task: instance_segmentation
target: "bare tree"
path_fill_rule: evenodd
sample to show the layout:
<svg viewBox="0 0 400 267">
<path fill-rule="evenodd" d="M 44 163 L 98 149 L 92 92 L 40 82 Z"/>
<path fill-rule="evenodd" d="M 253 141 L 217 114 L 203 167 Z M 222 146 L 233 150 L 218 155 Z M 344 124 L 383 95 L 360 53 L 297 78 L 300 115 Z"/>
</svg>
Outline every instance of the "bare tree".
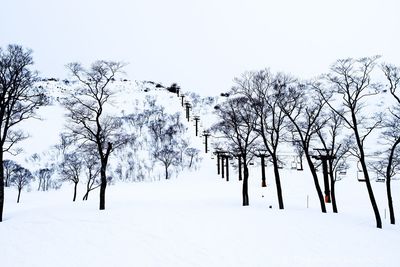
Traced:
<svg viewBox="0 0 400 267">
<path fill-rule="evenodd" d="M 391 224 L 395 224 L 395 216 L 394 212 L 391 188 L 391 182 L 395 175 L 399 172 L 400 164 L 399 158 L 400 154 L 400 111 L 400 95 L 397 89 L 400 85 L 400 68 L 389 64 L 383 64 L 381 67 L 386 78 L 389 91 L 395 102 L 394 106 L 389 108 L 383 124 L 384 131 L 382 132 L 381 136 L 385 146 L 387 147 L 385 151 L 381 152 L 385 157 L 376 164 L 374 169 L 378 172 L 379 175 L 385 179 L 386 183 L 387 198 Z"/>
<path fill-rule="evenodd" d="M 3 161 L 4 169 L 4 183 L 5 187 L 9 187 L 11 183 L 13 175 L 18 168 L 19 165 L 15 162 L 11 160 L 5 160 Z"/>
<path fill-rule="evenodd" d="M 88 200 L 89 193 L 93 190 L 97 189 L 101 184 L 98 178 L 100 171 L 100 167 L 99 162 L 97 156 L 92 153 L 86 155 L 84 160 L 83 160 L 86 170 L 85 172 L 87 180 L 86 185 L 86 192 L 84 195 L 83 200 Z"/>
<path fill-rule="evenodd" d="M 180 149 L 186 141 L 183 137 L 183 135 L 186 130 L 181 121 L 179 113 L 172 115 L 168 115 L 163 113 L 158 114 L 157 118 L 149 123 L 149 128 L 150 132 L 153 142 L 152 154 L 154 158 L 162 162 L 164 166 L 165 172 L 165 178 L 169 180 L 169 167 L 172 165 L 176 166 L 183 163 L 181 160 L 182 154 Z"/>
<path fill-rule="evenodd" d="M 107 169 L 110 153 L 116 148 L 126 143 L 128 139 L 122 132 L 121 126 L 122 124 L 121 119 L 105 115 L 105 111 L 106 105 L 109 101 L 113 93 L 109 85 L 119 71 L 120 72 L 124 65 L 120 62 L 104 61 L 96 61 L 89 69 L 85 69 L 78 63 L 71 63 L 66 66 L 75 78 L 79 81 L 79 87 L 66 98 L 64 100 L 64 105 L 67 110 L 70 121 L 69 129 L 71 134 L 75 137 L 75 141 L 82 144 L 91 143 L 95 145 L 99 156 L 101 166 L 100 171 L 101 182 L 100 191 L 100 199 L 99 210 L 105 210 L 105 195 L 107 183 Z"/>
<path fill-rule="evenodd" d="M 13 146 L 18 142 L 28 137 L 22 130 L 16 130 L 15 127 L 19 123 L 35 116 L 36 107 L 46 104 L 47 99 L 41 89 L 33 86 L 37 78 L 37 74 L 31 71 L 30 67 L 33 63 L 31 50 L 27 50 L 18 45 L 9 45 L 6 50 L 0 49 L 0 222 L 2 221 L 4 202 L 4 177 L 3 156 L 4 152 L 13 152 Z"/>
<path fill-rule="evenodd" d="M 340 167 L 340 171 L 344 171 L 347 167 L 346 160 L 348 156 L 348 153 L 352 147 L 352 143 L 348 136 L 341 135 L 343 128 L 343 121 L 342 117 L 335 112 L 331 110 L 327 115 L 329 119 L 327 124 L 323 127 L 318 130 L 317 134 L 328 159 L 328 171 L 330 179 L 330 194 L 326 194 L 326 199 L 328 203 L 332 202 L 332 208 L 334 213 L 338 212 L 336 199 L 335 188 L 336 177 L 335 176 L 336 172 Z"/>
<path fill-rule="evenodd" d="M 322 115 L 325 104 L 309 85 L 299 84 L 296 86 L 288 87 L 281 96 L 285 101 L 280 103 L 281 108 L 291 123 L 291 130 L 293 134 L 293 141 L 297 142 L 302 148 L 310 170 L 312 175 L 317 194 L 319 199 L 322 213 L 326 213 L 326 208 L 323 195 L 319 183 L 316 168 L 312 159 L 312 142 L 317 136 L 318 131 L 327 123 L 327 117 Z"/>
<path fill-rule="evenodd" d="M 200 152 L 200 150 L 192 147 L 190 147 L 185 150 L 185 154 L 190 158 L 188 167 L 189 169 L 192 168 L 193 162 L 194 161 L 195 163 L 198 159 L 198 156 Z"/>
<path fill-rule="evenodd" d="M 153 154 L 155 158 L 163 163 L 165 170 L 165 179 L 169 179 L 170 178 L 169 173 L 169 167 L 172 165 L 178 165 L 179 159 L 179 152 L 175 150 L 174 150 L 173 146 L 167 146 L 165 144 L 162 148 L 154 152 L 154 154 Z"/>
<path fill-rule="evenodd" d="M 256 130 L 260 135 L 274 168 L 274 173 L 277 190 L 278 201 L 280 210 L 284 208 L 279 169 L 278 147 L 282 140 L 286 126 L 285 119 L 286 115 L 280 107 L 280 103 L 286 100 L 281 98 L 282 92 L 286 87 L 291 85 L 296 80 L 291 77 L 282 73 L 274 75 L 268 69 L 255 72 L 250 72 L 243 74 L 241 78 L 235 79 L 236 85 L 233 89 L 233 92 L 237 94 L 243 95 L 252 103 L 251 106 L 254 112 L 258 118 Z"/>
<path fill-rule="evenodd" d="M 73 203 L 76 199 L 77 187 L 80 180 L 81 171 L 83 163 L 79 156 L 75 153 L 64 154 L 64 159 L 61 163 L 59 171 L 62 179 L 62 181 L 69 181 L 73 182 L 74 186 L 73 197 Z"/>
<path fill-rule="evenodd" d="M 216 112 L 220 120 L 220 121 L 211 127 L 213 131 L 222 133 L 226 139 L 231 150 L 230 152 L 234 152 L 240 155 L 243 161 L 243 183 L 242 192 L 243 206 L 248 206 L 249 204 L 248 186 L 249 172 L 248 167 L 253 155 L 256 145 L 256 141 L 259 136 L 256 130 L 257 117 L 250 106 L 252 104 L 246 97 L 230 98 L 217 107 Z"/>
<path fill-rule="evenodd" d="M 381 119 L 376 119 L 376 116 L 372 117 L 367 115 L 364 111 L 366 98 L 377 94 L 377 85 L 372 83 L 371 74 L 376 64 L 377 56 L 371 58 L 351 59 L 337 60 L 331 67 L 330 73 L 325 77 L 328 83 L 328 88 L 324 90 L 320 88 L 321 95 L 329 106 L 342 118 L 344 123 L 353 133 L 352 137 L 356 144 L 355 149 L 350 150 L 350 153 L 356 157 L 359 161 L 363 172 L 366 186 L 373 211 L 375 216 L 377 228 L 382 228 L 382 223 L 379 211 L 370 181 L 369 171 L 367 167 L 365 151 L 365 143 L 366 139 L 381 123 Z M 334 98 L 340 99 L 340 106 L 335 106 L 333 101 L 329 100 L 333 93 Z"/>
<path fill-rule="evenodd" d="M 18 165 L 14 173 L 13 174 L 12 182 L 17 188 L 18 192 L 17 203 L 19 203 L 22 189 L 30 183 L 34 178 L 30 171 L 27 169 L 23 168 L 23 167 Z"/>
<path fill-rule="evenodd" d="M 39 179 L 38 192 L 41 188 L 42 191 L 48 191 L 50 184 L 51 179 L 54 172 L 54 169 L 50 168 L 42 168 L 37 171 L 37 175 Z"/>
</svg>

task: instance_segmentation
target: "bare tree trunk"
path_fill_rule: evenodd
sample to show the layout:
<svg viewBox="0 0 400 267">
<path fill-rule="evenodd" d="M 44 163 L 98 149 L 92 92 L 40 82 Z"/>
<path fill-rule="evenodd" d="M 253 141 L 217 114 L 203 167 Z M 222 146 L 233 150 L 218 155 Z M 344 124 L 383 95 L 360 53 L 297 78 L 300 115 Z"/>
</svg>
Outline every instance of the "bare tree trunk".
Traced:
<svg viewBox="0 0 400 267">
<path fill-rule="evenodd" d="M 18 204 L 20 200 L 20 196 L 21 194 L 22 188 L 18 188 L 18 193 L 17 202 Z"/>
<path fill-rule="evenodd" d="M 370 181 L 369 175 L 366 164 L 364 155 L 362 152 L 362 156 L 360 158 L 361 165 L 363 170 L 365 182 L 369 196 L 371 204 L 372 205 L 376 221 L 377 227 L 378 228 L 382 228 L 382 223 L 379 211 L 374 195 Z"/>
<path fill-rule="evenodd" d="M 391 190 L 391 179 L 390 177 L 386 179 L 386 180 L 387 198 L 389 211 L 390 217 L 390 222 L 391 224 L 395 224 L 395 218 L 393 204 Z"/>
<path fill-rule="evenodd" d="M 1 146 L 0 151 L 0 222 L 2 222 L 3 216 L 4 198 L 4 174 L 3 157 L 3 150 Z"/>
<path fill-rule="evenodd" d="M 244 169 L 243 186 L 242 190 L 243 202 L 243 206 L 248 206 L 249 204 L 248 187 L 248 181 L 249 175 L 248 168 L 246 162 L 244 164 Z"/>
<path fill-rule="evenodd" d="M 274 173 L 276 185 L 278 200 L 279 205 L 279 209 L 284 209 L 284 207 L 282 191 L 280 179 L 279 169 L 278 164 L 278 160 L 276 156 L 277 155 L 272 155 L 273 165 L 274 169 Z"/>
<path fill-rule="evenodd" d="M 329 165 L 329 173 L 331 185 L 331 195 L 332 205 L 332 209 L 334 213 L 338 213 L 336 200 L 335 191 L 335 180 L 334 173 L 332 165 L 332 162 L 330 162 Z"/>
<path fill-rule="evenodd" d="M 168 180 L 169 178 L 168 170 L 168 166 L 169 165 L 165 164 L 165 179 Z"/>
<path fill-rule="evenodd" d="M 106 152 L 104 156 L 101 160 L 101 164 L 100 175 L 101 179 L 100 190 L 100 205 L 99 209 L 101 210 L 105 210 L 105 193 L 107 185 L 106 168 L 107 168 L 108 158 L 110 153 L 112 149 L 112 143 L 108 142 L 108 144 Z M 99 149 L 101 151 L 100 143 L 99 145 L 98 143 Z M 100 155 L 102 155 L 102 152 L 100 152 Z"/>
<path fill-rule="evenodd" d="M 376 221 L 377 228 L 382 228 L 382 223 L 379 211 L 374 195 L 370 181 L 369 175 L 366 162 L 365 160 L 364 149 L 358 130 L 357 124 L 357 120 L 354 111 L 352 111 L 352 119 L 354 127 L 353 129 L 354 131 L 357 144 L 359 152 L 359 158 L 362 168 L 364 175 L 365 182 L 370 200 L 374 213 Z"/>
<path fill-rule="evenodd" d="M 386 172 L 386 184 L 387 198 L 389 211 L 390 217 L 390 222 L 391 224 L 395 224 L 395 218 L 393 205 L 391 189 L 391 171 L 393 162 L 394 152 L 397 146 L 400 142 L 400 139 L 398 139 L 398 141 L 392 146 L 389 157 Z"/>
<path fill-rule="evenodd" d="M 42 182 L 42 180 L 43 179 L 39 178 L 39 183 L 37 191 L 40 191 L 41 186 Z"/>
<path fill-rule="evenodd" d="M 100 210 L 105 210 L 105 193 L 107 184 L 106 173 L 106 162 L 105 164 L 102 160 L 101 166 L 102 164 L 100 173 L 101 177 L 100 194 Z"/>
<path fill-rule="evenodd" d="M 76 181 L 74 184 L 74 189 L 73 202 L 75 202 L 76 198 L 77 191 L 77 187 L 78 183 Z"/>
<path fill-rule="evenodd" d="M 307 153 L 309 152 L 305 152 L 305 154 L 309 167 L 310 170 L 313 177 L 314 184 L 317 192 L 318 197 L 320 202 L 321 210 L 324 213 L 326 213 L 326 208 L 325 204 L 324 199 L 321 188 L 318 181 L 318 177 L 313 163 L 311 159 L 311 156 Z"/>
<path fill-rule="evenodd" d="M 193 160 L 194 155 L 192 155 L 190 159 L 189 169 L 190 167 L 191 169 Z"/>
<path fill-rule="evenodd" d="M 91 179 L 88 179 L 86 190 L 86 192 L 83 198 L 83 201 L 88 200 L 88 196 L 90 191 L 90 185 Z"/>
</svg>

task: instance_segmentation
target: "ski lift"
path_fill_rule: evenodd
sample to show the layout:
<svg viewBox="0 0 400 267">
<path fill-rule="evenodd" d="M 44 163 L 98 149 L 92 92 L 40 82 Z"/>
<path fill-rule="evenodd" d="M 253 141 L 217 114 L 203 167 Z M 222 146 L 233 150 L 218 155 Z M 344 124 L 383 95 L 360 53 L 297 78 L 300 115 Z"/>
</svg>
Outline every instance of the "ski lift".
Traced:
<svg viewBox="0 0 400 267">
<path fill-rule="evenodd" d="M 346 169 L 343 168 L 339 166 L 337 170 L 335 172 L 335 180 L 338 181 L 342 180 L 346 175 L 347 173 Z"/>
<path fill-rule="evenodd" d="M 380 176 L 379 175 L 377 171 L 376 173 L 376 182 L 385 182 L 386 179 L 384 177 Z"/>
<path fill-rule="evenodd" d="M 346 165 L 343 163 L 342 163 L 337 167 L 336 172 L 339 174 L 337 175 L 344 176 L 347 174 Z"/>
<path fill-rule="evenodd" d="M 357 163 L 357 180 L 360 182 L 365 182 L 365 179 L 363 171 L 361 167 L 361 163 L 359 160 Z"/>
</svg>

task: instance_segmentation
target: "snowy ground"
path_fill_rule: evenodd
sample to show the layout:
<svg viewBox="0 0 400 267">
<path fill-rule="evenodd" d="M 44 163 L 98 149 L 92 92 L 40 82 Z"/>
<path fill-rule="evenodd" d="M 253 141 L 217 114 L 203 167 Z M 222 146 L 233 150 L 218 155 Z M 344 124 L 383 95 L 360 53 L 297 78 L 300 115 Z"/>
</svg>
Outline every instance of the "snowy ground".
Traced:
<svg viewBox="0 0 400 267">
<path fill-rule="evenodd" d="M 241 188 L 232 170 L 230 183 L 216 176 L 214 161 L 205 159 L 203 168 L 195 173 L 187 173 L 169 181 L 127 184 L 121 183 L 107 188 L 106 211 L 98 211 L 98 191 L 94 192 L 87 202 L 71 202 L 72 194 L 71 187 L 65 187 L 59 191 L 47 192 L 23 192 L 22 201 L 18 206 L 15 202 L 16 191 L 6 190 L 5 221 L 0 224 L 0 250 L 1 266 L 184 266 L 398 266 L 399 261 L 400 227 L 391 225 L 384 219 L 384 230 L 376 230 L 364 186 L 350 178 L 340 182 L 337 188 L 340 214 L 332 214 L 328 206 L 329 214 L 320 214 L 310 178 L 305 173 L 288 170 L 284 171 L 284 190 L 286 208 L 283 212 L 276 209 L 275 190 L 272 180 L 266 189 L 261 189 L 257 174 L 253 174 L 249 207 L 241 207 Z M 383 209 L 384 205 L 384 184 L 373 182 Z M 306 209 L 306 196 L 310 193 L 310 208 Z M 394 184 L 397 191 L 399 184 Z"/>
<path fill-rule="evenodd" d="M 92 192 L 87 202 L 82 202 L 84 184 L 80 184 L 77 203 L 72 202 L 72 186 L 66 184 L 59 191 L 39 192 L 22 192 L 21 203 L 16 204 L 16 191 L 6 187 L 4 222 L 0 223 L 0 267 L 39 266 L 43 267 L 100 266 L 264 266 L 386 266 L 398 266 L 399 261 L 400 227 L 389 225 L 384 183 L 373 183 L 383 222 L 383 230 L 377 229 L 364 184 L 357 181 L 354 169 L 349 170 L 347 176 L 336 185 L 339 214 L 332 214 L 330 205 L 326 206 L 329 214 L 321 214 L 312 180 L 307 171 L 302 172 L 286 169 L 282 170 L 282 179 L 285 207 L 283 211 L 277 209 L 276 192 L 271 169 L 267 170 L 268 188 L 260 188 L 260 169 L 256 166 L 251 170 L 250 207 L 241 207 L 241 183 L 237 181 L 236 174 L 231 168 L 231 181 L 227 182 L 216 175 L 216 162 L 203 153 L 204 161 L 199 170 L 183 173 L 169 181 L 134 183 L 118 183 L 107 188 L 106 211 L 98 211 L 98 191 Z M 46 120 L 28 122 L 22 126 L 30 131 L 31 138 L 21 144 L 27 153 L 20 155 L 19 162 L 34 152 L 43 152 L 56 142 L 65 122 L 60 107 L 56 105 L 44 108 L 40 112 Z M 400 181 L 393 181 L 393 190 L 395 211 L 400 221 Z M 177 110 L 181 110 L 179 99 L 170 94 L 161 95 L 165 106 Z M 123 104 L 114 106 L 128 110 L 134 100 L 145 95 L 130 96 L 130 92 L 121 87 L 121 93 L 126 93 Z M 203 151 L 202 138 L 192 139 L 194 145 Z M 212 118 L 202 118 L 202 123 L 212 123 Z"/>
</svg>

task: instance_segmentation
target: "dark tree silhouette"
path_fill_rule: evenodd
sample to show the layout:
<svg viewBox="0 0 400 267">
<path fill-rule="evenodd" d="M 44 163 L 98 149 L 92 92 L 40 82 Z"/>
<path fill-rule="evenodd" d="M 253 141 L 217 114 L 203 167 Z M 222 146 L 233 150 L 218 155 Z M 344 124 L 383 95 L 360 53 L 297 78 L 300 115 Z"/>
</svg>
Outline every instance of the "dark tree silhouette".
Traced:
<svg viewBox="0 0 400 267">
<path fill-rule="evenodd" d="M 19 203 L 22 189 L 30 183 L 34 178 L 30 171 L 27 169 L 23 168 L 23 167 L 18 165 L 15 171 L 12 176 L 12 184 L 14 184 L 17 188 L 18 192 L 17 203 Z"/>
<path fill-rule="evenodd" d="M 298 84 L 297 86 L 288 87 L 281 96 L 285 101 L 280 103 L 281 108 L 291 123 L 290 127 L 293 134 L 293 141 L 297 142 L 302 148 L 310 170 L 312 175 L 317 194 L 319 199 L 322 213 L 326 213 L 326 208 L 323 195 L 319 183 L 316 168 L 312 159 L 312 142 L 317 136 L 318 131 L 323 128 L 327 121 L 327 117 L 322 115 L 325 104 L 315 92 L 309 85 Z"/>
<path fill-rule="evenodd" d="M 256 130 L 257 119 L 251 106 L 251 102 L 245 97 L 239 97 L 228 99 L 217 108 L 216 112 L 219 118 L 219 122 L 214 125 L 211 130 L 215 132 L 221 132 L 226 139 L 231 152 L 235 151 L 235 154 L 239 154 L 243 161 L 243 185 L 242 190 L 243 206 L 249 206 L 248 184 L 249 174 L 248 166 L 254 154 L 254 151 L 256 147 L 256 141 L 259 135 Z"/>
<path fill-rule="evenodd" d="M 399 159 L 400 153 L 400 96 L 398 89 L 400 85 L 400 68 L 389 64 L 383 64 L 381 67 L 386 79 L 389 91 L 394 100 L 395 104 L 389 108 L 383 122 L 383 127 L 384 129 L 381 136 L 387 150 L 380 153 L 384 155 L 384 159 L 378 161 L 374 166 L 374 168 L 380 176 L 385 179 L 386 183 L 387 198 L 391 224 L 395 224 L 395 217 L 392 197 L 391 182 L 395 175 L 399 173 L 400 169 L 400 163 Z"/>
<path fill-rule="evenodd" d="M 34 84 L 37 79 L 37 74 L 29 69 L 33 63 L 31 50 L 27 50 L 18 45 L 9 45 L 6 50 L 0 49 L 0 222 L 2 221 L 4 204 L 4 169 L 3 164 L 4 156 L 4 152 L 8 152 L 13 153 L 13 145 L 27 137 L 22 130 L 16 130 L 15 126 L 19 123 L 35 116 L 35 112 L 38 107 L 46 104 L 47 100 L 41 88 L 34 87 Z"/>
<path fill-rule="evenodd" d="M 244 96 L 251 102 L 251 106 L 258 119 L 255 130 L 260 134 L 263 143 L 273 165 L 279 206 L 280 210 L 284 208 L 279 168 L 278 147 L 283 138 L 286 126 L 285 119 L 286 115 L 280 107 L 280 103 L 286 101 L 281 96 L 286 87 L 291 85 L 295 80 L 288 75 L 280 74 L 273 75 L 269 70 L 263 70 L 256 72 L 250 72 L 243 74 L 241 78 L 235 79 L 236 85 L 233 89 L 233 92 Z"/>
<path fill-rule="evenodd" d="M 61 164 L 60 167 L 59 171 L 62 179 L 62 181 L 69 181 L 73 182 L 74 186 L 73 197 L 73 203 L 76 199 L 77 187 L 80 180 L 81 171 L 82 169 L 83 163 L 80 156 L 76 153 L 70 153 L 64 155 L 64 159 Z"/>
<path fill-rule="evenodd" d="M 325 77 L 328 83 L 328 87 L 324 89 L 320 88 L 320 94 L 324 99 L 326 104 L 342 118 L 344 123 L 353 133 L 352 137 L 357 145 L 349 152 L 359 160 L 364 176 L 365 183 L 373 211 L 375 216 L 377 228 L 382 228 L 382 223 L 381 218 L 370 181 L 370 177 L 366 162 L 365 147 L 365 140 L 382 122 L 380 118 L 368 116 L 364 111 L 366 98 L 378 94 L 377 85 L 372 83 L 371 74 L 376 64 L 377 57 L 371 57 L 373 58 L 349 59 L 337 60 L 331 67 L 330 73 Z M 332 94 L 334 98 L 340 99 L 341 105 L 335 106 L 333 101 L 328 101 Z"/>
<path fill-rule="evenodd" d="M 83 200 L 88 200 L 89 193 L 94 190 L 100 187 L 99 175 L 100 173 L 100 166 L 98 158 L 94 153 L 90 153 L 94 151 L 95 150 L 90 150 L 90 146 L 89 145 L 89 150 L 90 152 L 85 155 L 83 162 L 85 169 L 85 174 L 87 179 L 86 186 L 86 192 L 84 195 Z"/>
<path fill-rule="evenodd" d="M 50 184 L 51 179 L 54 172 L 54 169 L 50 168 L 42 168 L 37 171 L 37 175 L 39 179 L 38 190 L 39 192 L 40 188 L 42 191 L 48 191 Z"/>
<path fill-rule="evenodd" d="M 5 187 L 9 187 L 12 179 L 12 177 L 14 173 L 19 166 L 17 163 L 11 160 L 5 160 L 3 161 L 4 169 L 4 183 Z"/>
<path fill-rule="evenodd" d="M 196 163 L 196 159 L 197 159 L 200 152 L 200 150 L 192 147 L 190 147 L 185 150 L 185 154 L 190 158 L 188 167 L 189 169 L 192 168 L 193 163 L 194 159 Z"/>
<path fill-rule="evenodd" d="M 343 122 L 342 117 L 335 112 L 331 110 L 327 115 L 329 119 L 325 127 L 318 130 L 317 134 L 322 145 L 322 147 L 325 151 L 328 158 L 328 170 L 331 189 L 330 194 L 332 205 L 333 212 L 338 213 L 335 189 L 336 178 L 335 175 L 340 167 L 340 171 L 344 171 L 347 167 L 346 160 L 348 156 L 348 153 L 352 147 L 352 143 L 348 136 L 342 136 L 341 134 L 343 127 Z"/>
<path fill-rule="evenodd" d="M 165 173 L 165 179 L 170 179 L 169 170 L 170 166 L 176 166 L 182 163 L 181 158 L 182 153 L 179 148 L 183 142 L 187 142 L 183 138 L 183 134 L 186 130 L 181 121 L 179 113 L 172 115 L 167 115 L 162 112 L 158 114 L 157 118 L 149 123 L 149 128 L 153 146 L 152 150 L 152 154 L 154 158 L 158 160 L 164 165 Z"/>
<path fill-rule="evenodd" d="M 63 100 L 65 108 L 67 109 L 70 122 L 69 126 L 70 134 L 75 137 L 75 142 L 83 144 L 88 142 L 96 145 L 96 149 L 100 160 L 100 175 L 101 181 L 99 210 L 105 210 L 105 195 L 107 183 L 107 168 L 110 154 L 114 149 L 125 144 L 128 140 L 127 136 L 122 133 L 121 125 L 122 125 L 121 119 L 104 114 L 106 106 L 113 94 L 113 92 L 109 85 L 119 71 L 120 72 L 124 65 L 120 62 L 104 61 L 96 61 L 89 69 L 85 69 L 78 63 L 70 63 L 67 66 L 71 73 L 79 82 L 79 86 Z"/>
</svg>

